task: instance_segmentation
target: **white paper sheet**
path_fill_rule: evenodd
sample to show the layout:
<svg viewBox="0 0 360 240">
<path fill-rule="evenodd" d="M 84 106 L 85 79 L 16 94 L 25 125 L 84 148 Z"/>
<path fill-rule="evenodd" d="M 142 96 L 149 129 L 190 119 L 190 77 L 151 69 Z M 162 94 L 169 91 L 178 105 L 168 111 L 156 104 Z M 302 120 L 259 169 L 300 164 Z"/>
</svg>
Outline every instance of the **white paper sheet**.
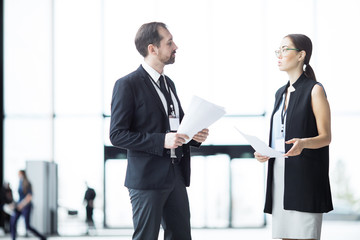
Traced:
<svg viewBox="0 0 360 240">
<path fill-rule="evenodd" d="M 185 142 L 188 143 L 193 137 L 197 133 L 203 129 L 208 127 L 222 117 L 226 113 L 223 107 L 216 105 L 196 96 L 193 96 L 190 102 L 189 108 L 184 116 L 177 132 L 188 135 L 190 139 Z"/>
<path fill-rule="evenodd" d="M 270 147 L 265 143 L 255 136 L 249 135 L 246 134 L 242 132 L 236 127 L 235 127 L 238 132 L 244 137 L 255 150 L 257 152 L 265 156 L 271 157 L 284 157 L 284 154 Z"/>
</svg>

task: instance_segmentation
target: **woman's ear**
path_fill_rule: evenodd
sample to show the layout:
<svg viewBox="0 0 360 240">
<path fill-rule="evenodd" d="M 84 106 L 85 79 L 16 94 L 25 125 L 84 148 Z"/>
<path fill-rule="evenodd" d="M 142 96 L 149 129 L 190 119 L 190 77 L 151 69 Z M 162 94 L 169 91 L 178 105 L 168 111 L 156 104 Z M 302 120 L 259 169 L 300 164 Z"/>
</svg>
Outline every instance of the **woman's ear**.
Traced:
<svg viewBox="0 0 360 240">
<path fill-rule="evenodd" d="M 298 53 L 300 53 L 299 56 L 299 61 L 304 61 L 306 56 L 306 52 L 303 50 L 302 50 Z"/>
</svg>

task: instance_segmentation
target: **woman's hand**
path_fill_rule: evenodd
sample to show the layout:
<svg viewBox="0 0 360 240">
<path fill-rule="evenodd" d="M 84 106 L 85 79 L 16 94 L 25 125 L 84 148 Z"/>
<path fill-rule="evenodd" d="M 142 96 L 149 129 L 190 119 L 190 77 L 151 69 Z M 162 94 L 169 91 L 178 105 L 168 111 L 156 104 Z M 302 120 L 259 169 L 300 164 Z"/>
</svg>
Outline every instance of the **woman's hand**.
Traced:
<svg viewBox="0 0 360 240">
<path fill-rule="evenodd" d="M 21 212 L 24 206 L 22 206 L 24 205 L 20 203 L 18 204 L 17 204 L 15 208 L 16 208 L 17 211 Z"/>
<path fill-rule="evenodd" d="M 256 152 L 254 152 L 254 155 L 257 160 L 262 163 L 263 163 L 269 160 L 270 158 L 267 156 L 261 155 L 260 153 Z"/>
<path fill-rule="evenodd" d="M 293 144 L 293 146 L 291 148 L 284 156 L 295 156 L 300 155 L 302 151 L 304 148 L 304 139 L 294 138 L 285 142 L 287 144 Z"/>
</svg>

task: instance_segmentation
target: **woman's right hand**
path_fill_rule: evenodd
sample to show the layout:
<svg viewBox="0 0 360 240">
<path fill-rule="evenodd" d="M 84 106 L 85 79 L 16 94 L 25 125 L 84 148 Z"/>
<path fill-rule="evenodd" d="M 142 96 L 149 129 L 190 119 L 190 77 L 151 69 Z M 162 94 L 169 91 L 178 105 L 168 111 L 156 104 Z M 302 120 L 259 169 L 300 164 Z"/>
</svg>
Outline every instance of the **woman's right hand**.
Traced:
<svg viewBox="0 0 360 240">
<path fill-rule="evenodd" d="M 259 154 L 261 153 L 255 152 L 254 151 L 254 156 L 259 162 L 263 163 L 269 160 L 270 158 L 270 157 Z"/>
</svg>

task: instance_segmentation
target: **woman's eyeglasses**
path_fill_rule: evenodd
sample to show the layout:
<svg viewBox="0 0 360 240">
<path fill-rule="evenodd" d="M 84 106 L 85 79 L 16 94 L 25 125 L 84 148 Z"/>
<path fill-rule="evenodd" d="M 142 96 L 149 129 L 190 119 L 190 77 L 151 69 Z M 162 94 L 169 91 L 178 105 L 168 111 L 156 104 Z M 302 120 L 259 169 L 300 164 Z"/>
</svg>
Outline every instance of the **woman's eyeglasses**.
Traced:
<svg viewBox="0 0 360 240">
<path fill-rule="evenodd" d="M 284 56 L 286 55 L 288 50 L 292 50 L 301 51 L 300 49 L 294 48 L 281 48 L 283 49 L 275 50 L 275 53 L 278 58 L 280 55 Z"/>
</svg>

